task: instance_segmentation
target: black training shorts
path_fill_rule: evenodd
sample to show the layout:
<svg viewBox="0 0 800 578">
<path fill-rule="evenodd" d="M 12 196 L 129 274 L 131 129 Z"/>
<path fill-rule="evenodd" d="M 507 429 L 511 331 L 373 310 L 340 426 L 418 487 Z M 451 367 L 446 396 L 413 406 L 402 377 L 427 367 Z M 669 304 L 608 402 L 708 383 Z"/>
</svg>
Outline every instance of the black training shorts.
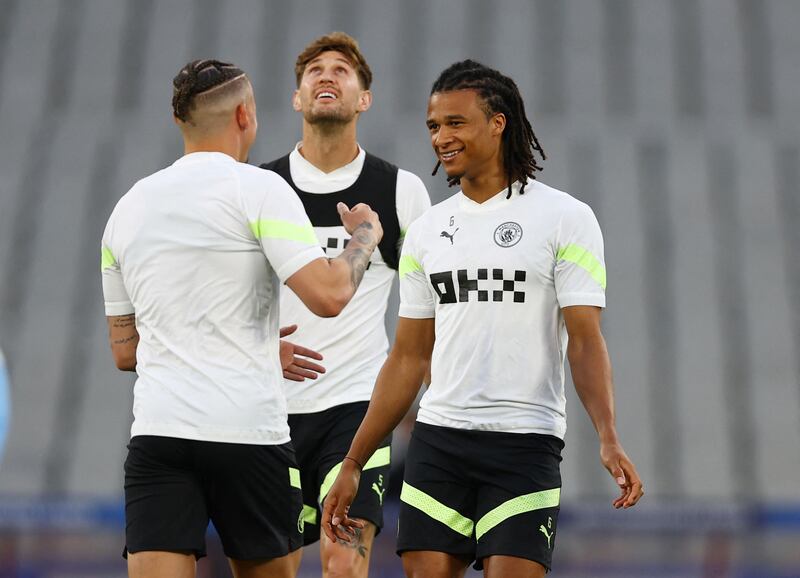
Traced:
<svg viewBox="0 0 800 578">
<path fill-rule="evenodd" d="M 340 405 L 321 412 L 289 415 L 289 424 L 300 470 L 303 491 L 304 527 L 304 544 L 310 544 L 319 540 L 320 534 L 319 522 L 322 503 L 340 470 L 342 461 L 366 412 L 368 401 Z M 368 521 L 375 525 L 377 534 L 383 526 L 383 499 L 389 482 L 391 433 L 364 466 L 361 476 L 359 489 L 349 511 L 349 516 Z"/>
<path fill-rule="evenodd" d="M 299 474 L 291 444 L 275 445 L 257 445 L 210 442 L 156 436 L 136 436 L 131 439 L 125 464 L 126 550 L 133 553 L 144 551 L 189 551 L 199 558 L 205 555 L 205 536 L 209 520 L 213 521 L 227 557 L 240 560 L 257 560 L 281 557 L 301 547 L 302 501 Z"/>
<path fill-rule="evenodd" d="M 554 436 L 531 433 L 520 434 L 447 428 L 417 422 L 409 445 L 402 491 L 397 551 L 440 551 L 476 561 L 475 568 L 481 570 L 484 558 L 494 555 L 512 556 L 532 560 L 550 570 L 559 509 L 561 481 L 559 464 L 564 441 Z"/>
</svg>

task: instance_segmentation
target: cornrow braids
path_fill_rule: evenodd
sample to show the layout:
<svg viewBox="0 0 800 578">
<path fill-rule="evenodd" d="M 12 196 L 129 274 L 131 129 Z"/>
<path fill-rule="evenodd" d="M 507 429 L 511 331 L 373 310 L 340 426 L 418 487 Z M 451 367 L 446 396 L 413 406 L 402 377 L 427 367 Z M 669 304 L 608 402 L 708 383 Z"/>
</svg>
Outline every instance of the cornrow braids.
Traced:
<svg viewBox="0 0 800 578">
<path fill-rule="evenodd" d="M 194 97 L 245 75 L 241 69 L 232 64 L 215 60 L 195 60 L 186 64 L 173 79 L 173 91 L 172 104 L 174 116 L 184 122 L 188 122 L 194 103 Z"/>
<path fill-rule="evenodd" d="M 502 136 L 504 167 L 508 175 L 508 199 L 512 194 L 511 184 L 517 180 L 521 182 L 520 194 L 523 194 L 528 180 L 536 178 L 535 172 L 543 170 L 534 155 L 537 150 L 542 160 L 546 160 L 546 155 L 534 132 L 525 112 L 524 103 L 516 83 L 510 78 L 496 70 L 470 59 L 455 63 L 442 72 L 433 85 L 430 94 L 462 90 L 476 90 L 482 100 L 487 117 L 501 112 L 506 118 L 506 126 Z M 448 177 L 449 187 L 460 183 L 460 177 Z M 436 174 L 441 163 L 437 162 L 432 174 Z"/>
</svg>

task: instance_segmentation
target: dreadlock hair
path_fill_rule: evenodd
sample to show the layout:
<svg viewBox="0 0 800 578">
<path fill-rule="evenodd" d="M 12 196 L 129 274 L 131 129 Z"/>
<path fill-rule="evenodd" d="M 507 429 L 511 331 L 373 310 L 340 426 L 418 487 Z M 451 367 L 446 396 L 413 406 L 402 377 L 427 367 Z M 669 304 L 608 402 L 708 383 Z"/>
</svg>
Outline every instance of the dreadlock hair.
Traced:
<svg viewBox="0 0 800 578">
<path fill-rule="evenodd" d="M 233 90 L 240 88 L 239 83 L 233 81 L 241 80 L 243 83 L 247 78 L 244 72 L 233 64 L 214 60 L 195 60 L 186 64 L 173 79 L 173 94 L 172 101 L 173 113 L 176 118 L 186 123 L 193 124 L 192 113 L 198 103 L 198 97 L 208 95 L 213 89 L 215 96 L 224 96 L 225 88 Z"/>
<path fill-rule="evenodd" d="M 523 100 L 515 82 L 498 71 L 475 61 L 469 59 L 453 64 L 442 72 L 433 85 L 430 94 L 462 90 L 475 90 L 483 101 L 483 107 L 487 118 L 501 112 L 506 118 L 506 125 L 502 135 L 503 163 L 508 176 L 508 199 L 512 194 L 511 184 L 517 180 L 521 182 L 520 194 L 524 193 L 525 186 L 529 179 L 536 179 L 535 173 L 542 170 L 534 155 L 534 150 L 540 154 L 542 160 L 546 160 L 546 156 L 538 140 L 526 115 Z M 460 177 L 448 177 L 449 186 L 460 184 Z M 438 161 L 432 174 L 436 174 L 442 161 Z"/>
</svg>

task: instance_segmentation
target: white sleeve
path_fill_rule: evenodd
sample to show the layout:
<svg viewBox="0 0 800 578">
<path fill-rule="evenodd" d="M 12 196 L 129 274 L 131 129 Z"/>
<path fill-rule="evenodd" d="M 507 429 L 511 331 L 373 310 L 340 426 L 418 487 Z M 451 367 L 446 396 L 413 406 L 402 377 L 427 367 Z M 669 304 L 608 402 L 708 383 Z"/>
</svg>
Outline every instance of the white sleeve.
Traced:
<svg viewBox="0 0 800 578">
<path fill-rule="evenodd" d="M 285 282 L 290 276 L 312 261 L 325 256 L 309 219 L 301 202 L 292 188 L 274 172 L 259 169 L 264 179 L 259 179 L 259 189 L 254 194 L 244 195 L 245 209 L 249 227 L 255 238 L 260 244 L 265 255 L 281 281 Z"/>
<path fill-rule="evenodd" d="M 435 317 L 435 302 L 433 293 L 422 265 L 422 256 L 415 246 L 417 245 L 413 229 L 411 229 L 404 244 L 399 264 L 400 290 L 400 298 L 399 317 L 418 319 L 431 318 Z"/>
<path fill-rule="evenodd" d="M 400 229 L 400 235 L 401 243 L 411 224 L 431 206 L 430 197 L 424 184 L 418 176 L 405 170 L 399 169 L 397 177 L 396 194 L 396 207 Z"/>
<path fill-rule="evenodd" d="M 576 305 L 585 305 L 605 307 L 606 273 L 604 259 L 604 251 L 602 234 L 595 215 L 587 205 L 581 203 L 576 210 L 572 210 L 563 217 L 555 247 L 555 269 L 554 273 L 556 293 L 561 308 Z"/>
<path fill-rule="evenodd" d="M 106 316 L 132 315 L 135 311 L 124 285 L 119 261 L 112 248 L 113 212 L 105 230 L 101 244 L 101 274 Z"/>
</svg>

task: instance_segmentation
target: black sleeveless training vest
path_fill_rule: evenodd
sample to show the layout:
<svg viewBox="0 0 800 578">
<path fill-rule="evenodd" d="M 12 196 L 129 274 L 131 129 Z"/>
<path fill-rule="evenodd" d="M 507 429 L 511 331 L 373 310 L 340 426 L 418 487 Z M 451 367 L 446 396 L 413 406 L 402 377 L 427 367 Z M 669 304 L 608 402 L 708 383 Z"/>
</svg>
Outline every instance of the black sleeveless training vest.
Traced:
<svg viewBox="0 0 800 578">
<path fill-rule="evenodd" d="M 391 268 L 397 270 L 399 261 L 398 246 L 401 232 L 396 210 L 396 190 L 398 167 L 366 152 L 365 162 L 360 174 L 353 185 L 343 190 L 325 194 L 310 193 L 299 189 L 291 178 L 289 159 L 288 155 L 267 163 L 260 164 L 261 168 L 276 172 L 294 189 L 304 206 L 313 226 L 326 227 L 342 225 L 336 206 L 338 202 L 345 202 L 350 208 L 359 203 L 367 203 L 379 216 L 384 234 L 378 247 L 385 263 Z"/>
</svg>

